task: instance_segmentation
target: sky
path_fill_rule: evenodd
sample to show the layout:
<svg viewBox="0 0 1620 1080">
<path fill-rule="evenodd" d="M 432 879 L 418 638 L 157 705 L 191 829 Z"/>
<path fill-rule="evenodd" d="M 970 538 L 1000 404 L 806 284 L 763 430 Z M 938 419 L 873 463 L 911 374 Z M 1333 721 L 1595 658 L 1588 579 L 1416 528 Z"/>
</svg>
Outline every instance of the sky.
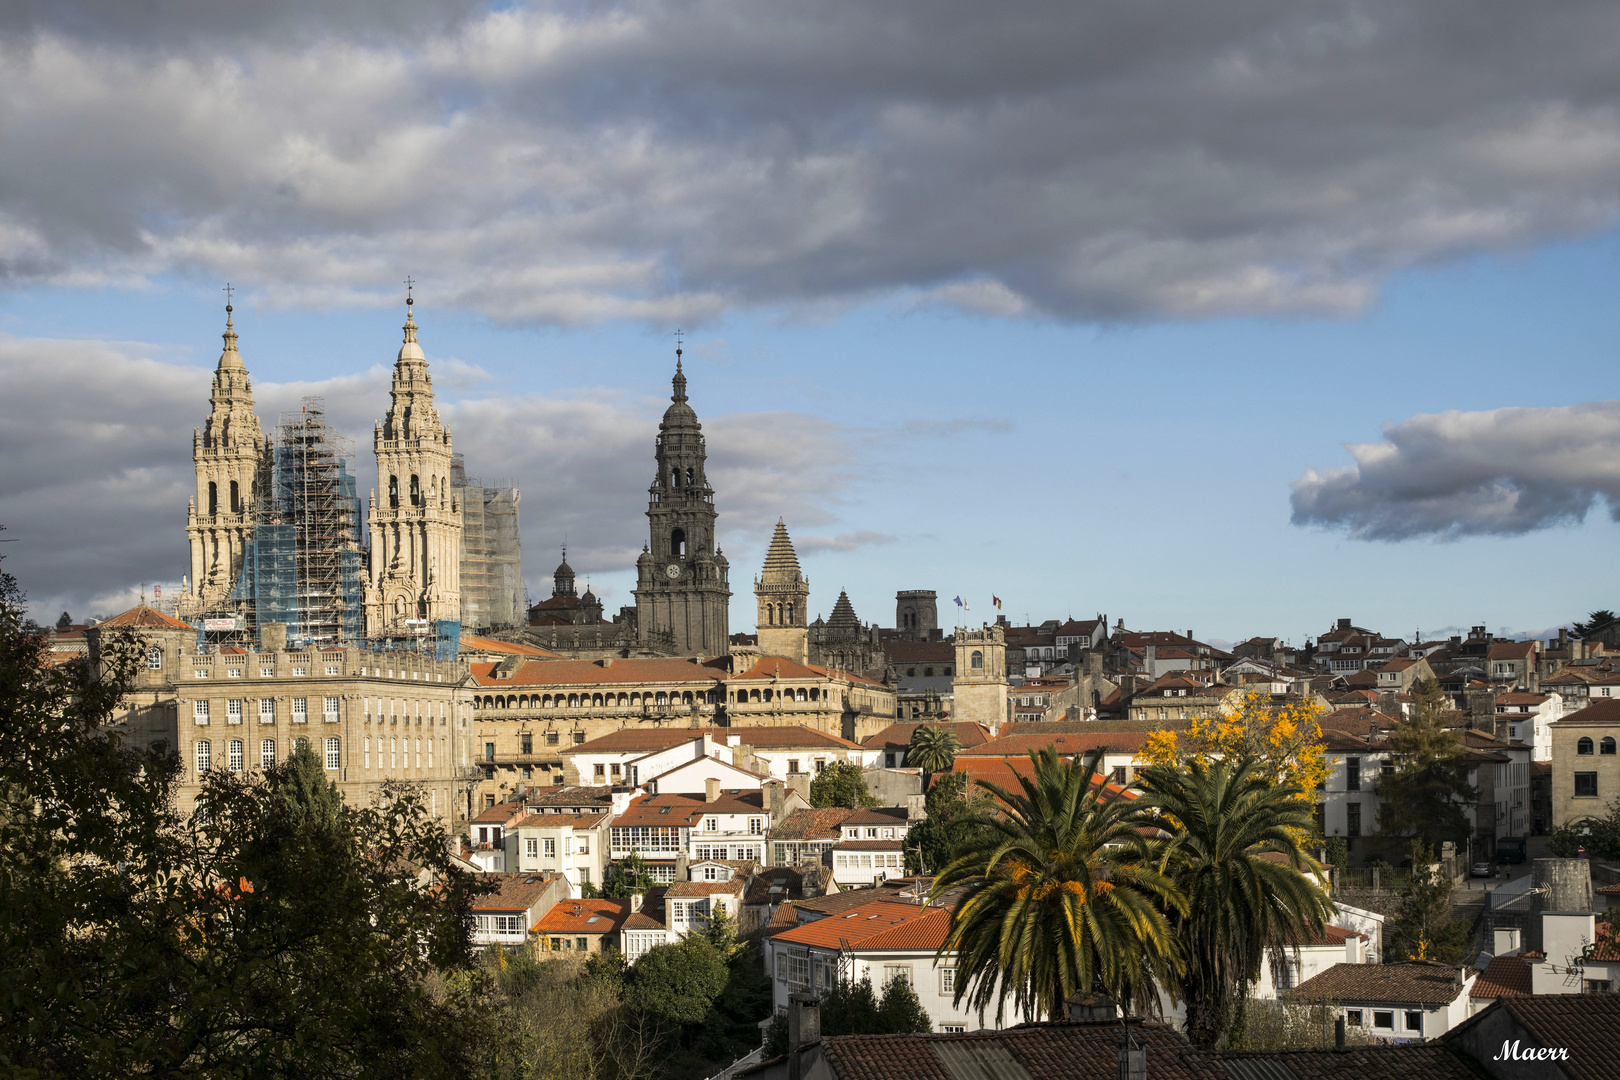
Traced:
<svg viewBox="0 0 1620 1080">
<path fill-rule="evenodd" d="M 525 577 L 534 600 L 546 596 L 561 547 L 611 610 L 630 603 L 657 420 L 668 399 L 676 327 L 684 329 L 689 393 L 707 432 L 722 544 L 732 564 L 732 630 L 753 627 L 752 579 L 779 516 L 792 532 L 820 614 L 846 589 L 862 619 L 890 624 L 897 589 L 935 588 L 945 622 L 991 619 L 993 595 L 1014 622 L 1095 614 L 1226 642 L 1264 633 L 1302 642 L 1344 616 L 1387 633 L 1546 632 L 1599 607 L 1620 608 L 1613 568 L 1620 523 L 1620 71 L 1611 63 L 1620 17 L 1615 5 L 1327 3 L 996 5 L 889 2 L 498 4 L 409 0 L 387 12 L 353 2 L 129 5 L 86 0 L 0 10 L 0 515 L 6 560 L 39 617 L 109 615 L 185 571 L 190 434 L 205 416 L 227 282 L 262 421 L 316 394 L 358 450 L 362 484 L 376 482 L 366 437 L 385 408 L 408 274 L 443 413 L 474 477 L 521 487 Z"/>
</svg>

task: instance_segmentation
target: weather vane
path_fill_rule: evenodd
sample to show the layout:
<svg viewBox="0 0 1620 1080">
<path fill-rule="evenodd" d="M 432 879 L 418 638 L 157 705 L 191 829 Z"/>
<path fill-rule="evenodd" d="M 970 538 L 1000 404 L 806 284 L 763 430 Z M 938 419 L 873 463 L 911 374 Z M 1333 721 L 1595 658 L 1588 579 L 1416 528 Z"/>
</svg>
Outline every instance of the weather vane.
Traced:
<svg viewBox="0 0 1620 1080">
<path fill-rule="evenodd" d="M 227 310 L 230 311 L 234 290 L 231 284 L 228 281 L 227 284 L 222 291 L 227 292 Z"/>
<path fill-rule="evenodd" d="M 677 354 L 679 357 L 682 353 L 683 336 L 684 332 L 681 328 L 677 328 L 674 334 L 677 340 Z"/>
<path fill-rule="evenodd" d="M 407 286 L 407 306 L 413 305 L 412 292 L 414 284 L 413 278 L 408 275 L 404 282 Z"/>
</svg>

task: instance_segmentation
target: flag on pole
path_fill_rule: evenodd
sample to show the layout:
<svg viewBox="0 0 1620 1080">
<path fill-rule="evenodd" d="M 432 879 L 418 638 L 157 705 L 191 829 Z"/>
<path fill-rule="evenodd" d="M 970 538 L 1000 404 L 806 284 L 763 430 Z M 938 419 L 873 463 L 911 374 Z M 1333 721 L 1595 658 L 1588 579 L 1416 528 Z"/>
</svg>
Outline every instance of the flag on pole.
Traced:
<svg viewBox="0 0 1620 1080">
<path fill-rule="evenodd" d="M 1001 599 L 993 594 L 992 601 L 995 608 L 999 610 L 1002 608 L 1002 603 Z"/>
<path fill-rule="evenodd" d="M 954 598 L 954 603 L 964 611 L 969 610 L 969 606 L 959 595 Z"/>
</svg>

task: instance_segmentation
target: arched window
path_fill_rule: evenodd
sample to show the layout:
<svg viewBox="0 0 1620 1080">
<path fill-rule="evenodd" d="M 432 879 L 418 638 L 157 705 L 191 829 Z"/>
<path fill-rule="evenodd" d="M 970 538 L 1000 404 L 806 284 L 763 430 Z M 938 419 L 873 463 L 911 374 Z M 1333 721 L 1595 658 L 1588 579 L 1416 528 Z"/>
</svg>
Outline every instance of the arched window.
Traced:
<svg viewBox="0 0 1620 1080">
<path fill-rule="evenodd" d="M 694 704 L 694 697 L 692 692 L 688 691 L 683 694 L 683 703 L 689 705 Z"/>
<path fill-rule="evenodd" d="M 243 742 L 239 739 L 234 739 L 229 742 L 228 749 L 228 767 L 231 772 L 241 772 L 243 768 Z"/>
<path fill-rule="evenodd" d="M 163 653 L 161 648 L 155 646 L 148 649 L 147 656 L 147 668 L 154 670 L 160 670 L 163 665 Z"/>
<path fill-rule="evenodd" d="M 196 770 L 199 775 L 209 771 L 211 763 L 211 743 L 207 740 L 199 740 L 195 746 Z"/>
<path fill-rule="evenodd" d="M 241 513 L 242 509 L 238 481 L 232 480 L 230 483 L 230 509 L 232 513 Z"/>
<path fill-rule="evenodd" d="M 1591 738 L 1587 737 L 1581 737 L 1577 743 L 1577 755 L 1591 755 L 1594 751 L 1593 742 Z"/>
<path fill-rule="evenodd" d="M 677 528 L 672 531 L 670 539 L 670 546 L 671 554 L 676 557 L 684 557 L 686 553 L 686 535 L 683 529 Z"/>
<path fill-rule="evenodd" d="M 695 474 L 693 468 L 689 467 L 686 471 L 686 485 L 689 487 L 693 485 L 695 481 Z"/>
<path fill-rule="evenodd" d="M 665 705 L 668 703 L 666 692 L 660 691 L 656 693 L 655 704 L 660 706 Z"/>
<path fill-rule="evenodd" d="M 793 606 L 790 602 L 785 608 L 784 625 L 793 625 L 795 616 Z"/>
<path fill-rule="evenodd" d="M 261 768 L 267 770 L 276 765 L 276 745 L 274 739 L 262 739 L 261 744 Z"/>
<path fill-rule="evenodd" d="M 1604 737 L 1600 743 L 1600 753 L 1604 755 L 1614 755 L 1617 751 L 1616 740 L 1612 737 Z"/>
<path fill-rule="evenodd" d="M 600 708 L 603 704 L 603 696 L 600 694 L 594 694 L 592 698 L 592 705 Z"/>
<path fill-rule="evenodd" d="M 750 690 L 750 700 L 754 703 L 759 703 L 761 700 L 761 692 L 759 689 Z"/>
<path fill-rule="evenodd" d="M 418 506 L 422 505 L 422 494 L 418 475 L 412 474 L 410 478 L 410 502 L 412 506 Z"/>
<path fill-rule="evenodd" d="M 568 707 L 573 708 L 577 708 L 579 705 L 579 698 L 577 694 L 570 694 L 568 698 Z"/>
<path fill-rule="evenodd" d="M 618 696 L 617 704 L 621 707 L 628 707 L 630 700 L 628 694 L 620 692 Z"/>
<path fill-rule="evenodd" d="M 389 476 L 388 491 L 388 499 L 390 508 L 397 508 L 399 504 L 398 478 L 394 475 Z"/>
<path fill-rule="evenodd" d="M 216 482 L 210 480 L 207 491 L 208 513 L 212 515 L 217 513 L 218 492 Z"/>
<path fill-rule="evenodd" d="M 766 617 L 767 625 L 774 625 L 776 621 L 775 606 L 771 604 L 766 604 Z"/>
<path fill-rule="evenodd" d="M 971 654 L 970 661 L 970 666 L 974 669 L 983 669 L 983 654 L 979 651 L 975 651 Z"/>
<path fill-rule="evenodd" d="M 672 470 L 671 483 L 673 487 L 678 488 L 681 486 L 681 474 L 680 469 L 677 467 Z"/>
<path fill-rule="evenodd" d="M 816 701 L 820 699 L 820 690 L 817 688 L 811 688 L 809 692 L 810 701 Z"/>
</svg>

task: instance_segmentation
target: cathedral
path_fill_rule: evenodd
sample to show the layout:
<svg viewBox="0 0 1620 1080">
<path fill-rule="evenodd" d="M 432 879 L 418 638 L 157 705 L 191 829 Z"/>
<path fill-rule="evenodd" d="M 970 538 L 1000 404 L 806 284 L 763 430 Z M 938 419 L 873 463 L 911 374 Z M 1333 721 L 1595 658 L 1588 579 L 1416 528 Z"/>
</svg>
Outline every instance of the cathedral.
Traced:
<svg viewBox="0 0 1620 1080">
<path fill-rule="evenodd" d="M 299 412 L 283 414 L 273 435 L 264 434 L 257 414 L 229 303 L 223 349 L 214 374 L 209 415 L 192 440 L 196 491 L 188 510 L 189 569 L 177 613 L 202 630 L 208 644 L 257 643 L 262 626 L 282 624 L 293 643 L 335 644 L 363 639 L 443 644 L 457 640 L 461 631 L 518 621 L 513 582 L 520 582 L 515 489 L 472 488 L 434 402 L 432 382 L 409 295 L 403 337 L 393 368 L 389 407 L 374 429 L 373 446 L 379 482 L 363 502 L 351 470 L 352 448 L 326 424 L 321 399 L 306 398 Z M 470 500 L 477 533 L 468 544 L 463 500 Z M 477 583 L 476 591 L 463 592 L 464 572 Z"/>
<path fill-rule="evenodd" d="M 681 349 L 677 348 L 671 399 L 660 424 L 654 447 L 655 475 L 648 491 L 649 536 L 638 559 L 634 608 L 622 608 L 612 622 L 603 622 L 601 604 L 591 592 L 577 597 L 574 572 L 565 559 L 554 574 L 553 596 L 530 609 L 526 640 L 574 658 L 685 656 L 713 657 L 726 655 L 729 649 L 729 562 L 715 543 L 717 513 L 706 473 L 706 444 L 698 417 L 689 403 Z"/>
</svg>

